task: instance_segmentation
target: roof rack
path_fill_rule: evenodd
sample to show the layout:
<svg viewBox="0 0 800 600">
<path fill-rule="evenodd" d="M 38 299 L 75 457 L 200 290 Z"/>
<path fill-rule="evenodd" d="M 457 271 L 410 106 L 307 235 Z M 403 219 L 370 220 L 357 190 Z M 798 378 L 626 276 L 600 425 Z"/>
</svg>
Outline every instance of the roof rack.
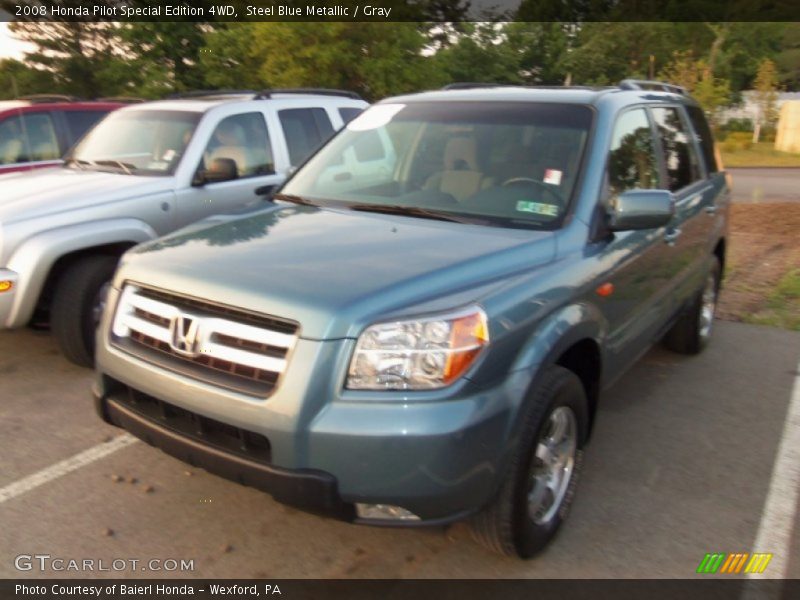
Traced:
<svg viewBox="0 0 800 600">
<path fill-rule="evenodd" d="M 355 92 L 343 90 L 324 88 L 271 88 L 259 91 L 254 99 L 269 99 L 274 94 L 295 94 L 318 95 L 342 97 L 358 100 L 362 100 L 361 96 Z"/>
<path fill-rule="evenodd" d="M 179 92 L 168 95 L 166 99 L 182 99 L 197 98 L 212 97 L 232 95 L 257 95 L 258 91 L 252 90 L 218 89 L 220 90 L 197 90 L 185 92 Z"/>
<path fill-rule="evenodd" d="M 509 84 L 482 82 L 457 82 L 455 83 L 448 84 L 441 88 L 442 91 L 462 90 L 483 88 L 502 87 L 522 87 Z"/>
<path fill-rule="evenodd" d="M 30 95 L 20 96 L 18 100 L 31 102 L 32 103 L 70 102 L 75 102 L 80 100 L 74 96 L 58 94 L 32 94 Z"/>
<path fill-rule="evenodd" d="M 135 97 L 121 96 L 111 96 L 109 97 L 102 97 L 95 100 L 97 102 L 124 103 L 139 103 L 146 102 L 146 100 L 142 98 Z"/>
<path fill-rule="evenodd" d="M 619 88 L 625 90 L 646 90 L 661 91 L 679 94 L 682 95 L 687 95 L 687 91 L 684 87 L 664 82 L 647 80 L 626 79 L 619 82 Z"/>
</svg>

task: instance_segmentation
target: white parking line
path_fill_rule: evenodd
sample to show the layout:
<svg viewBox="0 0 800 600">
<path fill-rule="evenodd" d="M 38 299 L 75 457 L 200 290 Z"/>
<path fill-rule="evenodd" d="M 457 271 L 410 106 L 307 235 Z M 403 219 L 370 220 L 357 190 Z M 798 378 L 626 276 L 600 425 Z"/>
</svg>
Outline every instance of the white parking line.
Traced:
<svg viewBox="0 0 800 600">
<path fill-rule="evenodd" d="M 136 442 L 136 438 L 128 434 L 123 434 L 107 442 L 100 444 L 8 485 L 0 489 L 0 504 L 12 499 L 60 477 L 109 455 Z"/>
<path fill-rule="evenodd" d="M 788 574 L 790 546 L 800 494 L 800 364 L 799 364 L 779 446 L 771 477 L 770 485 L 754 547 L 752 552 L 765 552 L 774 554 L 764 574 L 749 573 L 748 578 L 786 578 Z"/>
</svg>

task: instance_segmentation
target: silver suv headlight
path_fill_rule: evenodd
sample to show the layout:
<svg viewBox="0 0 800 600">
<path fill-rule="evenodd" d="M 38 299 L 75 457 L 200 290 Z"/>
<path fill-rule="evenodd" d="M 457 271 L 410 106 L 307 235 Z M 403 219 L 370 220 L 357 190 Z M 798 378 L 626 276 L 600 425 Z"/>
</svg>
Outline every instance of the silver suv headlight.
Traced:
<svg viewBox="0 0 800 600">
<path fill-rule="evenodd" d="M 449 385 L 457 379 L 470 367 L 489 341 L 488 321 L 485 312 L 479 307 L 475 306 L 463 310 L 411 320 L 377 323 L 367 328 L 360 336 L 350 364 L 346 385 L 348 389 L 391 390 L 415 390 L 440 388 Z"/>
</svg>

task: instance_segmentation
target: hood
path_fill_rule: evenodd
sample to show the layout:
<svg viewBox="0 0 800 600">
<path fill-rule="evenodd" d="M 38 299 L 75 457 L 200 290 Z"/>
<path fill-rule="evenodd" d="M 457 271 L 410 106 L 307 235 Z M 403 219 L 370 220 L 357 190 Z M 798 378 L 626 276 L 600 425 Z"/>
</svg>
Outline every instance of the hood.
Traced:
<svg viewBox="0 0 800 600">
<path fill-rule="evenodd" d="M 498 228 L 345 210 L 301 206 L 273 208 L 249 217 L 203 227 L 197 226 L 139 246 L 126 254 L 115 284 L 129 280 L 215 302 L 297 321 L 304 339 L 335 339 L 355 336 L 368 323 L 391 314 L 412 313 L 424 304 L 427 310 L 441 300 L 441 308 L 451 308 L 478 300 L 489 287 L 552 259 L 556 251 L 552 232 Z"/>
<path fill-rule="evenodd" d="M 145 195 L 158 192 L 170 187 L 171 177 L 148 177 L 115 173 L 56 167 L 6 175 L 0 178 L 0 222 L 5 223 L 28 219 L 129 197 Z"/>
</svg>

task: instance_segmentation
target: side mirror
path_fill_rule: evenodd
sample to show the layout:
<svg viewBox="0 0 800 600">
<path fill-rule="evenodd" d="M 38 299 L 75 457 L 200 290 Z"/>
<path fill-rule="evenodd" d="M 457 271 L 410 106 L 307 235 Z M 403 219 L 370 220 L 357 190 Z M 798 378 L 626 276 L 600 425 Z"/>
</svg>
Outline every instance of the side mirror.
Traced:
<svg viewBox="0 0 800 600">
<path fill-rule="evenodd" d="M 199 187 L 209 183 L 217 183 L 237 179 L 238 175 L 238 171 L 235 161 L 229 158 L 215 158 L 208 169 L 198 169 L 192 182 L 193 186 Z"/>
<path fill-rule="evenodd" d="M 622 193 L 612 200 L 607 211 L 608 217 L 608 225 L 611 231 L 625 231 L 630 230 L 653 229 L 667 225 L 674 216 L 675 206 L 674 196 L 670 191 L 654 189 L 650 190 L 630 190 Z"/>
</svg>

